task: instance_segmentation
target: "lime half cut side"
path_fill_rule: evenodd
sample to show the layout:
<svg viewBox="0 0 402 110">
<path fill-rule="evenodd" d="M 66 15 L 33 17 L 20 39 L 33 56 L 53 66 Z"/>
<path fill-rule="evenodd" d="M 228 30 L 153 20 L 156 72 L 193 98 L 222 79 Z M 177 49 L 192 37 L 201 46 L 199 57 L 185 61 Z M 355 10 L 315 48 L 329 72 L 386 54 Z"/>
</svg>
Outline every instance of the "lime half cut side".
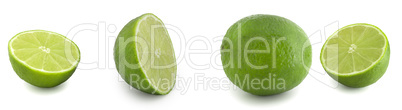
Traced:
<svg viewBox="0 0 402 110">
<path fill-rule="evenodd" d="M 340 29 L 328 38 L 322 49 L 321 54 L 321 62 L 324 68 L 332 78 L 347 86 L 354 87 L 364 87 L 376 82 L 385 72 L 388 66 L 389 59 L 390 53 L 390 49 L 388 41 L 386 35 L 377 27 L 373 25 L 363 23 L 359 23 L 346 26 Z"/>
<path fill-rule="evenodd" d="M 9 52 L 10 61 L 14 70 L 20 78 L 33 85 L 40 87 L 53 87 L 58 85 L 62 83 L 68 79 L 72 75 L 76 68 L 80 59 L 80 53 L 78 48 L 73 42 L 62 35 L 57 33 L 48 31 L 40 30 L 31 30 L 29 31 L 21 32 L 12 38 L 9 42 L 8 48 Z"/>
<path fill-rule="evenodd" d="M 133 87 L 144 92 L 154 94 L 160 94 L 162 95 L 167 94 L 171 91 L 174 86 L 175 82 L 177 68 L 176 67 L 176 60 L 172 42 L 169 36 L 168 32 L 163 23 L 160 19 L 153 14 L 148 13 L 134 19 L 127 24 L 121 31 L 117 39 L 116 40 L 114 52 L 116 66 L 118 71 L 124 80 Z"/>
</svg>

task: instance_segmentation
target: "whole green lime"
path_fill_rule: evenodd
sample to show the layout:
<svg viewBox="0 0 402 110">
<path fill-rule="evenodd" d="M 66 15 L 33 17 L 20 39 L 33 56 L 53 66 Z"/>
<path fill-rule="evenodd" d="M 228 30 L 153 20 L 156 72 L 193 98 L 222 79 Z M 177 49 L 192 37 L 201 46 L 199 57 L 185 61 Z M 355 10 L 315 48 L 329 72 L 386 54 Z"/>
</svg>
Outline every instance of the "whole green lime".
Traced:
<svg viewBox="0 0 402 110">
<path fill-rule="evenodd" d="M 236 86 L 249 93 L 256 95 L 272 95 L 281 93 L 290 90 L 300 84 L 304 79 L 308 73 L 311 65 L 312 53 L 310 41 L 304 31 L 295 23 L 285 18 L 279 16 L 258 14 L 246 17 L 238 21 L 229 28 L 223 40 L 221 47 L 221 58 L 226 75 Z"/>
</svg>

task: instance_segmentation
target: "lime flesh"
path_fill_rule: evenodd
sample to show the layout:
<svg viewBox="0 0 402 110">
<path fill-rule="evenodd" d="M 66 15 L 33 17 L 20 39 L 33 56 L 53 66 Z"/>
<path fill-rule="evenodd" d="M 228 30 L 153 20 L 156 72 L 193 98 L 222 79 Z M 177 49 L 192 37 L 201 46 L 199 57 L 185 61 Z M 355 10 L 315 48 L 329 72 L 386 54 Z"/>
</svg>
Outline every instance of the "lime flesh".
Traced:
<svg viewBox="0 0 402 110">
<path fill-rule="evenodd" d="M 359 23 L 346 26 L 340 29 L 328 38 L 322 49 L 321 54 L 321 62 L 324 68 L 331 77 L 338 81 L 342 84 L 351 87 L 364 87 L 372 84 L 379 80 L 385 72 L 388 66 L 390 54 L 390 49 L 388 41 L 386 35 L 377 27 L 373 25 L 363 23 Z"/>
<path fill-rule="evenodd" d="M 58 85 L 62 83 L 68 79 L 72 75 L 76 68 L 80 59 L 80 53 L 78 48 L 73 42 L 62 35 L 53 32 L 41 30 L 32 30 L 28 31 L 22 32 L 13 37 L 9 42 L 8 48 L 10 61 L 14 70 L 20 78 L 33 85 L 40 87 L 53 87 Z"/>
<path fill-rule="evenodd" d="M 176 73 L 176 60 L 173 48 L 173 45 L 171 41 L 168 33 L 162 21 L 153 14 L 148 13 L 138 17 L 129 22 L 120 32 L 116 41 L 114 49 L 114 55 L 115 59 L 116 67 L 121 76 L 128 84 L 137 89 L 147 93 L 156 94 L 168 94 L 172 89 L 175 83 Z"/>
</svg>

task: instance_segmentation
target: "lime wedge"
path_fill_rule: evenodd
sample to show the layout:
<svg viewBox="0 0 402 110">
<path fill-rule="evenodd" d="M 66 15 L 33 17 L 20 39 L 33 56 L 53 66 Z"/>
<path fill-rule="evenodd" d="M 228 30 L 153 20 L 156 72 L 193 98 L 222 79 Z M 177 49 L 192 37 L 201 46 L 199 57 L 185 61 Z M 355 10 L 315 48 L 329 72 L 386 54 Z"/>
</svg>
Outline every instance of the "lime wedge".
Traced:
<svg viewBox="0 0 402 110">
<path fill-rule="evenodd" d="M 147 93 L 156 94 L 168 94 L 172 89 L 174 87 L 176 75 L 176 61 L 173 47 L 172 42 L 166 29 L 163 23 L 159 18 L 152 14 L 148 13 L 138 17 L 132 20 L 127 24 L 124 27 L 120 32 L 116 40 L 114 50 L 114 56 L 116 67 L 118 71 L 121 76 L 128 84 L 137 89 Z"/>
<path fill-rule="evenodd" d="M 350 87 L 364 87 L 372 84 L 379 80 L 385 72 L 388 66 L 390 54 L 390 49 L 388 41 L 386 35 L 377 27 L 373 25 L 361 23 L 346 26 L 340 29 L 328 38 L 321 51 L 321 62 L 324 68 L 331 77 L 343 84 Z"/>
<path fill-rule="evenodd" d="M 29 31 L 21 32 L 15 36 L 9 41 L 8 48 L 10 61 L 14 70 L 20 78 L 33 85 L 40 87 L 53 87 L 58 85 L 62 83 L 68 79 L 72 75 L 76 68 L 80 59 L 80 53 L 78 48 L 73 42 L 62 35 L 53 32 L 41 30 L 31 30 Z"/>
</svg>

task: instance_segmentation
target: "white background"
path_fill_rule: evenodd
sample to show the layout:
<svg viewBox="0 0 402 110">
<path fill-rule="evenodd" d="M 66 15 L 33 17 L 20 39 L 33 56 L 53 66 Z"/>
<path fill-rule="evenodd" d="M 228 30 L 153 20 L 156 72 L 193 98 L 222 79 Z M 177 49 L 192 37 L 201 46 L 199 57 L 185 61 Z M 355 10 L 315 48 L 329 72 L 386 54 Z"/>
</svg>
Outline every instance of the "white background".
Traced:
<svg viewBox="0 0 402 110">
<path fill-rule="evenodd" d="M 54 1 L 29 0 L 25 1 L 10 0 L 0 2 L 0 31 L 1 57 L 0 90 L 0 109 L 102 109 L 130 109 L 134 110 L 151 109 L 177 109 L 181 110 L 196 109 L 251 109 L 258 108 L 268 110 L 272 108 L 289 109 L 380 109 L 388 108 L 401 109 L 400 102 L 402 98 L 400 63 L 402 54 L 400 48 L 402 19 L 400 2 L 361 0 L 363 1 L 341 0 L 325 1 L 321 0 L 313 1 L 302 0 L 292 1 L 277 0 L 273 1 L 255 1 L 247 0 L 239 2 L 233 1 L 203 0 L 199 2 L 183 1 L 171 1 L 167 0 L 155 1 L 146 0 L 138 1 L 122 2 L 115 0 L 108 2 L 95 1 L 71 0 L 62 2 Z M 221 43 L 220 41 L 228 28 L 239 19 L 253 14 L 271 14 L 286 17 L 299 25 L 310 36 L 310 40 L 313 44 L 313 63 L 311 72 L 302 83 L 292 90 L 279 95 L 262 97 L 249 94 L 232 85 L 228 80 L 220 65 L 219 47 Z M 153 13 L 163 20 L 169 29 L 174 45 L 178 59 L 178 78 L 175 88 L 170 94 L 163 96 L 150 95 L 130 88 L 125 82 L 121 80 L 114 66 L 112 55 L 113 44 L 116 36 L 123 26 L 132 19 L 145 13 Z M 327 36 L 331 34 L 338 28 L 352 23 L 368 23 L 376 25 L 383 30 L 388 37 L 391 48 L 391 58 L 387 72 L 378 82 L 368 87 L 356 89 L 346 87 L 337 83 L 324 72 L 319 61 L 319 55 L 322 44 Z M 19 78 L 13 70 L 9 61 L 7 46 L 9 39 L 21 31 L 39 29 L 53 31 L 65 35 L 76 43 L 81 51 L 81 62 L 72 77 L 66 82 L 59 86 L 49 89 L 38 88 L 30 85 Z M 179 38 L 184 38 L 187 44 L 180 43 Z M 191 86 L 183 88 L 183 84 Z"/>
</svg>

